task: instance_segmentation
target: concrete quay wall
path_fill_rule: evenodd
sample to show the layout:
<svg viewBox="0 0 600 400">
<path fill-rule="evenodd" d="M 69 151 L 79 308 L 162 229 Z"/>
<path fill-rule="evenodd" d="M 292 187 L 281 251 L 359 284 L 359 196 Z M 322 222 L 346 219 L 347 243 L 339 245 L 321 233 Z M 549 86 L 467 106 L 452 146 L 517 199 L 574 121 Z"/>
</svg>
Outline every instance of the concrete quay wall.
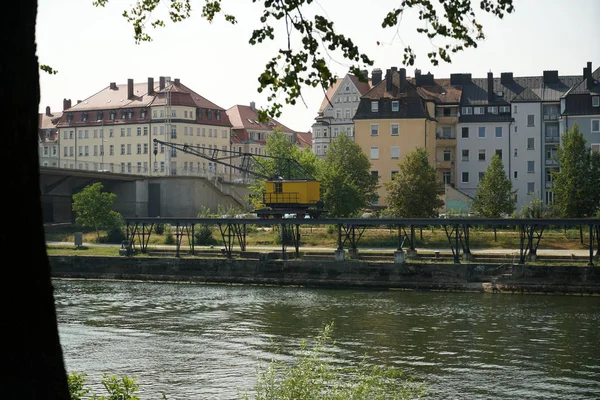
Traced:
<svg viewBox="0 0 600 400">
<path fill-rule="evenodd" d="M 109 257 L 49 256 L 52 277 L 66 279 L 97 279 L 182 282 L 205 284 L 236 284 L 289 285 L 313 287 L 413 290 L 460 291 L 522 294 L 544 293 L 549 294 L 600 295 L 600 267 L 572 266 L 545 266 L 468 263 L 455 264 L 443 263 L 412 263 L 396 264 L 392 262 L 369 262 L 354 260 L 335 261 L 323 260 L 276 260 L 175 258 L 153 257 Z"/>
</svg>

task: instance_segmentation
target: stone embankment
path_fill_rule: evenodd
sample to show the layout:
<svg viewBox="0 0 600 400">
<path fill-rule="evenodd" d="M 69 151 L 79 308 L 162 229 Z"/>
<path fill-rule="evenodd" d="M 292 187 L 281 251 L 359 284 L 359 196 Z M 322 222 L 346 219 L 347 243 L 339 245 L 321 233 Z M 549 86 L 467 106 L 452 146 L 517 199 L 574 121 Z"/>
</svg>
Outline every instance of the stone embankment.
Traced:
<svg viewBox="0 0 600 400">
<path fill-rule="evenodd" d="M 527 264 L 521 265 L 500 260 L 495 262 L 467 261 L 455 264 L 444 260 L 412 261 L 408 259 L 403 262 L 347 259 L 342 261 L 333 259 L 278 259 L 266 255 L 260 259 L 212 257 L 112 257 L 50 256 L 52 278 L 133 280 L 198 283 L 203 284 L 235 284 L 290 285 L 313 287 L 378 289 L 385 290 L 415 290 L 460 291 L 521 294 L 600 295 L 600 266 L 573 265 L 557 263 L 551 265 Z"/>
</svg>

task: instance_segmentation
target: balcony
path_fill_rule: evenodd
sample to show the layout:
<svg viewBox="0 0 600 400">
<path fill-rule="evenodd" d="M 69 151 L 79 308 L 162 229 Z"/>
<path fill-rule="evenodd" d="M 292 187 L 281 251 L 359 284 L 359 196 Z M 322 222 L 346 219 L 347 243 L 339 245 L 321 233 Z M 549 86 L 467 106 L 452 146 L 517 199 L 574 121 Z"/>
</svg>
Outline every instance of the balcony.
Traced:
<svg viewBox="0 0 600 400">
<path fill-rule="evenodd" d="M 557 114 L 544 114 L 543 116 L 543 120 L 546 121 L 557 121 L 559 117 L 559 115 Z"/>
<path fill-rule="evenodd" d="M 545 135 L 545 143 L 548 144 L 557 143 L 557 145 L 560 141 L 560 139 L 558 135 Z"/>
<path fill-rule="evenodd" d="M 453 169 L 454 167 L 454 161 L 437 161 L 437 169 L 440 170 L 446 170 Z"/>
</svg>

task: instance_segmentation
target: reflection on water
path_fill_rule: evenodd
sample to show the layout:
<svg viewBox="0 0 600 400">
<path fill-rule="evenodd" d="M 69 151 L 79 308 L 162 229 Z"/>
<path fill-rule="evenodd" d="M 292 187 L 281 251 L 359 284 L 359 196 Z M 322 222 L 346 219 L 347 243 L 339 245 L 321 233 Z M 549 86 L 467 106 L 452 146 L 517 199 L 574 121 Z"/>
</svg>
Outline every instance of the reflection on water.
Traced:
<svg viewBox="0 0 600 400">
<path fill-rule="evenodd" d="M 598 399 L 600 391 L 600 347 L 597 342 L 600 326 L 600 297 L 512 295 L 431 292 L 335 290 L 249 286 L 231 286 L 93 281 L 69 281 L 55 280 L 54 284 L 61 341 L 68 371 L 85 372 L 95 391 L 102 393 L 99 383 L 103 373 L 136 377 L 142 399 L 158 399 L 163 391 L 171 399 L 239 399 L 238 389 L 251 390 L 256 377 L 256 368 L 275 358 L 291 360 L 300 340 L 317 335 L 327 323 L 334 322 L 339 361 L 345 365 L 355 364 L 366 355 L 369 361 L 399 367 L 408 374 L 427 381 L 434 399 Z"/>
</svg>

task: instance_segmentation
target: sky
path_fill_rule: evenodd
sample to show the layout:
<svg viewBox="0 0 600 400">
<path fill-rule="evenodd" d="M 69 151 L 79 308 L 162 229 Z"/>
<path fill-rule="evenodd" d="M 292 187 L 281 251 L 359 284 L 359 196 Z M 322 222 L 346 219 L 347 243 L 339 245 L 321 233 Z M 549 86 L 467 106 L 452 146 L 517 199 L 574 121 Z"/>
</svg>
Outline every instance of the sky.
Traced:
<svg viewBox="0 0 600 400">
<path fill-rule="evenodd" d="M 112 82 L 124 85 L 128 79 L 145 83 L 152 76 L 156 83 L 161 75 L 180 79 L 182 83 L 225 110 L 235 105 L 249 105 L 253 100 L 258 108 L 267 107 L 268 90 L 258 93 L 258 77 L 268 61 L 288 44 L 283 25 L 276 25 L 276 40 L 252 46 L 248 42 L 253 30 L 260 27 L 261 1 L 255 4 L 250 0 L 223 0 L 223 11 L 236 15 L 238 23 L 232 26 L 220 18 L 210 23 L 201 17 L 202 0 L 192 0 L 192 17 L 176 24 L 167 21 L 165 28 L 147 29 L 153 41 L 136 44 L 133 37 L 133 28 L 121 14 L 133 4 L 133 0 L 109 0 L 105 8 L 94 7 L 93 0 L 38 0 L 36 35 L 38 61 L 59 71 L 53 75 L 40 71 L 40 113 L 49 105 L 52 111 L 62 111 L 63 99 L 83 100 L 102 90 Z M 592 62 L 593 71 L 600 66 L 600 0 L 514 0 L 515 11 L 501 19 L 479 12 L 478 16 L 486 37 L 476 48 L 470 48 L 454 55 L 450 64 L 442 62 L 437 66 L 432 66 L 427 57 L 435 44 L 414 31 L 421 25 L 415 12 L 404 13 L 399 29 L 383 29 L 380 24 L 386 13 L 399 4 L 401 0 L 316 0 L 306 11 L 306 15 L 320 14 L 329 17 L 338 31 L 352 38 L 362 52 L 374 60 L 374 65 L 365 67 L 370 72 L 374 68 L 385 70 L 393 66 L 407 68 L 407 76 L 413 76 L 415 67 L 438 78 L 448 78 L 451 73 L 470 73 L 475 77 L 486 77 L 488 73 L 513 72 L 514 76 L 541 76 L 544 70 L 558 70 L 560 75 L 580 75 L 587 62 Z M 304 88 L 302 99 L 295 105 L 284 105 L 282 115 L 276 120 L 293 130 L 308 133 L 324 96 L 323 88 Z M 343 77 L 352 65 L 338 54 L 324 53 L 332 73 Z M 403 47 L 411 45 L 418 58 L 413 66 L 403 66 Z M 164 0 L 153 15 L 164 17 L 169 1 Z M 293 46 L 298 35 L 292 35 L 291 41 Z M 285 97 L 281 96 L 277 100 L 283 102 Z"/>
</svg>

